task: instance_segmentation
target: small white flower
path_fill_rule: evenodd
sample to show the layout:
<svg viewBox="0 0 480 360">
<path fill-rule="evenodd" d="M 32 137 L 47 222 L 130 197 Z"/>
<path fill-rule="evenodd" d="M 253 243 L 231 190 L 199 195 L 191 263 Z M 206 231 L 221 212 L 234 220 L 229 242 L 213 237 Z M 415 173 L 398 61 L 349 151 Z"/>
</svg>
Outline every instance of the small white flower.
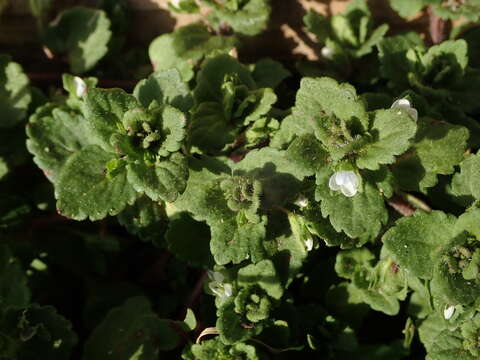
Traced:
<svg viewBox="0 0 480 360">
<path fill-rule="evenodd" d="M 213 293 L 221 298 L 231 297 L 233 293 L 231 284 L 227 283 L 224 283 L 224 277 L 221 273 L 217 272 L 209 271 L 206 272 L 208 276 L 212 281 L 208 284 L 209 288 Z"/>
<path fill-rule="evenodd" d="M 170 4 L 171 3 L 173 7 L 178 8 L 179 8 L 180 2 L 182 0 L 170 0 Z"/>
<path fill-rule="evenodd" d="M 351 197 L 355 196 L 358 190 L 360 183 L 358 177 L 355 172 L 351 171 L 337 171 L 330 177 L 329 182 L 329 188 L 334 191 L 341 191 L 343 195 L 347 197 Z"/>
<path fill-rule="evenodd" d="M 87 91 L 87 86 L 83 79 L 77 76 L 74 77 L 74 81 L 76 88 L 76 96 L 78 97 L 82 97 L 86 95 Z"/>
<path fill-rule="evenodd" d="M 444 310 L 444 316 L 445 320 L 449 320 L 453 315 L 455 311 L 455 306 L 453 305 L 449 305 L 451 306 L 446 306 Z"/>
<path fill-rule="evenodd" d="M 397 100 L 392 104 L 391 108 L 396 108 L 401 109 L 407 112 L 407 113 L 413 120 L 417 121 L 418 119 L 418 113 L 416 109 L 412 107 L 411 106 L 410 100 L 403 98 Z"/>
<path fill-rule="evenodd" d="M 295 200 L 294 204 L 301 208 L 304 208 L 308 206 L 308 200 L 303 194 L 299 195 L 297 199 Z"/>
<path fill-rule="evenodd" d="M 314 243 L 312 238 L 310 236 L 306 241 L 305 239 L 305 244 L 307 251 L 311 251 L 313 248 Z"/>
<path fill-rule="evenodd" d="M 334 50 L 326 46 L 324 46 L 323 48 L 322 46 L 321 53 L 322 57 L 326 58 L 324 59 L 332 60 L 334 55 Z"/>
</svg>

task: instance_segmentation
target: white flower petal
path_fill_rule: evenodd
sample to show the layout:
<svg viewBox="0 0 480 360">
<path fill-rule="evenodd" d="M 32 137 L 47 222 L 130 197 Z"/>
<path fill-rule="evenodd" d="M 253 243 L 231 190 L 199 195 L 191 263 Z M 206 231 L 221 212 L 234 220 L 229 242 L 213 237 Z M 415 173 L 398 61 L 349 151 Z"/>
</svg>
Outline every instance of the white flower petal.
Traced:
<svg viewBox="0 0 480 360">
<path fill-rule="evenodd" d="M 397 100 L 392 104 L 391 108 L 397 108 L 406 111 L 409 116 L 414 120 L 417 121 L 418 119 L 418 113 L 416 109 L 412 107 L 410 102 L 407 98 L 402 98 Z"/>
<path fill-rule="evenodd" d="M 418 113 L 416 109 L 414 108 L 410 108 L 406 110 L 408 111 L 407 112 L 412 119 L 416 121 L 418 120 Z"/>
<path fill-rule="evenodd" d="M 453 315 L 455 311 L 455 307 L 456 306 L 452 305 L 448 307 L 445 307 L 444 312 L 444 316 L 445 320 L 449 320 Z"/>
<path fill-rule="evenodd" d="M 356 195 L 358 188 L 358 186 L 356 186 L 352 183 L 348 183 L 344 185 L 343 185 L 341 189 L 342 194 L 346 196 L 347 197 L 352 197 Z"/>
<path fill-rule="evenodd" d="M 333 59 L 334 52 L 333 49 L 330 48 L 326 46 L 324 46 L 323 48 L 322 46 L 321 53 L 322 57 L 323 57 L 329 60 Z"/>
<path fill-rule="evenodd" d="M 312 238 L 308 238 L 305 242 L 306 247 L 307 251 L 311 251 L 313 248 L 314 243 Z"/>
<path fill-rule="evenodd" d="M 295 200 L 295 202 L 293 203 L 301 208 L 304 208 L 308 206 L 308 200 L 305 196 L 301 195 Z"/>
<path fill-rule="evenodd" d="M 336 191 L 340 190 L 340 186 L 337 182 L 337 173 L 335 173 L 330 177 L 329 182 L 329 188 L 334 191 Z"/>
<path fill-rule="evenodd" d="M 78 97 L 82 97 L 86 95 L 87 91 L 87 86 L 83 79 L 77 76 L 75 76 L 74 79 L 76 95 Z"/>
<path fill-rule="evenodd" d="M 227 298 L 228 297 L 232 296 L 233 292 L 232 290 L 232 286 L 229 284 L 227 283 L 223 285 L 224 287 L 224 294 Z"/>
<path fill-rule="evenodd" d="M 331 176 L 329 180 L 329 188 L 334 191 L 341 191 L 343 195 L 348 197 L 352 197 L 357 194 L 359 185 L 359 181 L 358 177 L 355 172 L 351 171 L 338 171 Z"/>
<path fill-rule="evenodd" d="M 397 100 L 392 104 L 391 108 L 404 107 L 411 107 L 411 104 L 409 100 L 405 98 L 402 98 Z"/>
</svg>

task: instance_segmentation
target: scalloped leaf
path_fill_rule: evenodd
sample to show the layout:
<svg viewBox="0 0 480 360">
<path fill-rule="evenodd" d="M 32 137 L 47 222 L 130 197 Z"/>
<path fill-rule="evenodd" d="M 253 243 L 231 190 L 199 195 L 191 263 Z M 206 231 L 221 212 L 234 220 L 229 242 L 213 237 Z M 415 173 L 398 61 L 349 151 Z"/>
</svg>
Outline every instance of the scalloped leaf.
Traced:
<svg viewBox="0 0 480 360">
<path fill-rule="evenodd" d="M 111 38 L 112 34 L 110 29 L 111 23 L 105 12 L 97 9 L 82 7 L 75 7 L 62 11 L 55 21 L 51 22 L 47 28 L 44 35 L 44 40 L 47 46 L 53 51 L 67 55 L 70 63 L 71 72 L 80 74 L 92 69 L 107 53 L 108 49 L 108 44 Z"/>
<path fill-rule="evenodd" d="M 91 334 L 85 345 L 83 359 L 94 360 L 105 359 L 111 357 L 120 360 L 130 360 L 135 355 L 142 359 L 153 359 L 158 358 L 160 352 L 171 350 L 178 346 L 181 340 L 179 333 L 185 331 L 183 322 L 159 318 L 153 311 L 150 302 L 144 297 L 135 297 L 129 299 L 121 306 L 112 309 L 103 320 Z"/>
<path fill-rule="evenodd" d="M 360 243 L 375 239 L 382 227 L 388 220 L 388 213 L 385 208 L 383 196 L 376 186 L 367 179 L 363 180 L 362 190 L 352 197 L 346 197 L 342 193 L 330 190 L 328 184 L 331 171 L 324 170 L 317 173 L 315 198 L 321 202 L 321 211 L 324 218 L 328 217 L 334 229 L 338 232 L 342 231 L 348 236 L 353 239 L 358 239 Z"/>
<path fill-rule="evenodd" d="M 81 150 L 83 147 L 94 144 L 91 134 L 86 121 L 80 114 L 68 110 L 57 107 L 53 104 L 49 103 L 39 108 L 30 118 L 26 131 L 28 138 L 26 143 L 28 149 L 34 156 L 34 161 L 52 183 L 56 183 L 61 170 L 70 156 Z"/>
<path fill-rule="evenodd" d="M 165 207 L 162 203 L 155 202 L 146 196 L 142 196 L 132 205 L 125 208 L 117 217 L 120 224 L 126 227 L 129 232 L 137 236 L 144 241 L 160 244 L 167 227 L 167 216 L 165 211 Z"/>
<path fill-rule="evenodd" d="M 117 215 L 129 204 L 133 204 L 138 195 L 132 186 L 127 180 L 127 172 L 125 168 L 120 169 L 114 176 L 107 176 L 106 167 L 107 162 L 113 159 L 116 155 L 106 152 L 96 145 L 90 145 L 71 156 L 66 162 L 59 175 L 55 191 L 55 196 L 57 200 L 57 209 L 64 216 L 78 220 L 83 220 L 87 218 L 93 221 L 101 219 L 109 215 Z"/>
<path fill-rule="evenodd" d="M 2 327 L 5 332 L 14 339 L 16 343 L 15 350 L 15 359 L 33 360 L 38 358 L 41 353 L 41 359 L 52 360 L 69 360 L 74 347 L 78 341 L 77 335 L 73 332 L 71 323 L 57 312 L 52 306 L 42 306 L 34 304 L 24 308 L 11 308 L 4 313 L 2 320 Z"/>
<path fill-rule="evenodd" d="M 460 196 L 471 195 L 476 199 L 480 199 L 480 153 L 473 155 L 469 155 L 465 160 L 460 163 L 460 172 L 455 174 L 452 180 L 452 191 L 454 195 Z"/>
<path fill-rule="evenodd" d="M 391 109 L 387 110 L 378 110 L 374 113 L 371 127 L 369 131 L 373 138 L 362 148 L 356 161 L 357 167 L 373 170 L 377 170 L 380 164 L 390 164 L 394 162 L 395 156 L 404 153 L 410 146 L 411 140 L 415 135 L 417 128 L 416 121 L 409 116 L 406 112 L 399 109 Z"/>
<path fill-rule="evenodd" d="M 110 141 L 112 134 L 118 131 L 118 127 L 121 123 L 123 117 L 126 112 L 139 107 L 139 103 L 134 96 L 127 94 L 123 89 L 90 89 L 86 97 L 84 111 L 86 119 L 93 135 L 97 138 L 104 150 L 114 152 L 115 150 Z"/>
<path fill-rule="evenodd" d="M 29 80 L 20 65 L 11 61 L 10 57 L 2 55 L 0 58 L 0 113 L 2 114 L 2 118 L 0 122 L 0 128 L 7 128 L 12 127 L 22 122 L 27 114 L 28 107 L 32 99 L 29 86 Z"/>
<path fill-rule="evenodd" d="M 136 86 L 133 93 L 134 95 L 145 108 L 148 108 L 153 101 L 156 101 L 158 105 L 168 104 L 186 113 L 193 106 L 193 98 L 186 83 L 182 81 L 180 74 L 177 69 L 168 69 L 170 70 L 159 71 L 152 74 L 147 78 L 140 81 Z"/>
<path fill-rule="evenodd" d="M 186 188 L 188 173 L 187 163 L 185 157 L 179 153 L 175 153 L 165 160 L 157 161 L 151 166 L 143 162 L 139 161 L 127 165 L 127 177 L 129 182 L 137 192 L 144 193 L 154 201 L 158 201 L 162 200 L 168 202 L 173 202 Z"/>
<path fill-rule="evenodd" d="M 181 27 L 172 33 L 159 36 L 151 42 L 149 49 L 149 56 L 155 71 L 167 70 L 175 67 L 181 75 L 184 81 L 188 81 L 194 77 L 193 65 L 199 62 L 206 56 L 215 51 L 227 52 L 236 46 L 236 38 L 230 37 L 216 36 L 210 33 L 205 25 L 199 24 L 193 24 Z"/>
<path fill-rule="evenodd" d="M 413 216 L 401 218 L 397 221 L 395 226 L 388 230 L 383 237 L 383 242 L 385 247 L 393 257 L 396 263 L 410 271 L 413 275 L 423 279 L 431 279 L 433 275 L 434 267 L 439 260 L 439 256 L 443 248 L 447 245 L 450 240 L 456 236 L 455 224 L 457 220 L 454 216 L 447 215 L 440 211 L 434 211 L 430 213 L 425 213 L 417 211 Z"/>
</svg>

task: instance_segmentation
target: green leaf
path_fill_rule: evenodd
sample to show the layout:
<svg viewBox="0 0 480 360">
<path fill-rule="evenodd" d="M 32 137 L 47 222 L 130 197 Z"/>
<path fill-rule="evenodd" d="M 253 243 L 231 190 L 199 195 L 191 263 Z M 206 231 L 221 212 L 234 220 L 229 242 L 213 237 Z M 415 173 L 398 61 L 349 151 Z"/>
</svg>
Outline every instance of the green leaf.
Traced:
<svg viewBox="0 0 480 360">
<path fill-rule="evenodd" d="M 153 73 L 146 79 L 141 80 L 136 86 L 134 90 L 134 95 L 143 106 L 143 107 L 148 108 L 153 101 L 156 101 L 158 105 L 168 104 L 186 113 L 193 106 L 193 100 L 188 87 L 187 84 L 182 81 L 180 74 L 176 69 L 170 69 Z"/>
<path fill-rule="evenodd" d="M 266 230 L 267 220 L 266 216 L 262 216 L 258 223 L 240 222 L 235 217 L 235 213 L 230 211 L 225 213 L 223 218 L 219 221 L 215 220 L 208 221 L 211 228 L 211 241 L 210 246 L 211 252 L 217 264 L 222 265 L 232 262 L 236 264 L 248 259 L 255 263 L 265 258 L 266 254 L 263 244 L 266 234 Z"/>
<path fill-rule="evenodd" d="M 34 156 L 34 161 L 52 183 L 56 183 L 58 179 L 59 174 L 69 157 L 81 150 L 84 147 L 95 144 L 85 119 L 80 114 L 58 107 L 50 103 L 38 108 L 30 118 L 26 131 L 28 138 L 26 143 L 28 149 Z"/>
<path fill-rule="evenodd" d="M 316 38 L 319 43 L 324 43 L 328 36 L 331 30 L 330 25 L 329 19 L 322 14 L 316 12 L 311 10 L 310 9 L 304 17 L 303 16 L 303 21 L 308 31 L 314 34 Z"/>
<path fill-rule="evenodd" d="M 428 3 L 424 0 L 390 0 L 390 4 L 395 11 L 402 17 L 407 18 L 411 17 L 415 15 Z"/>
<path fill-rule="evenodd" d="M 363 248 L 361 249 L 357 249 L 345 251 L 340 251 L 337 255 L 335 265 L 335 270 L 338 275 L 344 278 L 352 280 L 355 278 L 355 273 L 365 268 L 372 268 L 371 262 L 376 258 L 367 248 Z"/>
<path fill-rule="evenodd" d="M 399 159 L 392 169 L 401 187 L 406 190 L 418 190 L 425 191 L 426 188 L 436 185 L 436 175 L 447 175 L 454 172 L 454 167 L 460 163 L 464 158 L 464 153 L 466 149 L 469 133 L 467 129 L 462 126 L 454 125 L 428 118 L 422 118 L 418 120 L 419 127 L 411 151 L 404 157 Z M 417 176 L 412 176 L 412 168 L 417 169 Z"/>
<path fill-rule="evenodd" d="M 472 356 L 469 352 L 464 349 L 461 335 L 455 332 L 449 330 L 445 330 L 438 334 L 435 338 L 429 350 L 427 355 L 426 360 L 448 360 L 452 359 L 465 360 L 473 360 L 477 357 Z"/>
<path fill-rule="evenodd" d="M 439 255 L 450 240 L 456 236 L 455 229 L 456 218 L 450 215 L 447 215 L 440 211 L 434 211 L 430 213 L 425 213 L 417 211 L 410 217 L 405 217 L 398 220 L 395 226 L 390 229 L 384 234 L 383 239 L 384 246 L 391 254 L 396 263 L 410 271 L 413 275 L 423 279 L 432 279 L 434 268 L 439 259 Z"/>
<path fill-rule="evenodd" d="M 236 0 L 229 0 L 225 1 L 225 4 L 218 4 L 217 2 L 210 0 L 204 0 L 205 4 L 213 6 L 213 10 L 210 16 L 210 22 L 214 24 L 218 28 L 224 23 L 229 25 L 236 33 L 249 36 L 256 35 L 266 28 L 269 19 L 271 8 L 269 0 L 250 0 L 239 2 Z"/>
<path fill-rule="evenodd" d="M 291 115 L 289 115 L 281 121 L 279 131 L 276 132 L 270 142 L 270 147 L 281 150 L 282 149 L 286 149 L 288 146 L 296 136 L 309 135 L 311 132 L 304 119 L 296 118 Z"/>
<path fill-rule="evenodd" d="M 213 339 L 206 340 L 199 344 L 193 344 L 191 348 L 192 354 L 196 360 L 226 360 L 234 358 L 239 358 L 247 360 L 260 360 L 257 354 L 256 348 L 254 346 L 243 343 L 237 343 L 231 346 L 222 343 L 218 337 Z"/>
<path fill-rule="evenodd" d="M 16 341 L 16 359 L 35 360 L 41 354 L 42 359 L 53 360 L 57 359 L 62 360 L 66 360 L 70 359 L 72 350 L 78 341 L 77 335 L 73 332 L 71 323 L 62 316 L 51 306 L 42 306 L 34 304 L 24 308 L 11 308 L 3 315 L 2 324 L 8 335 L 12 336 Z"/>
<path fill-rule="evenodd" d="M 283 296 L 283 289 L 280 283 L 276 270 L 272 261 L 270 260 L 264 260 L 255 264 L 251 264 L 239 269 L 237 281 L 240 287 L 254 286 L 252 285 L 258 286 L 264 290 L 271 297 L 278 300 Z"/>
<path fill-rule="evenodd" d="M 189 134 L 191 144 L 208 153 L 214 153 L 222 150 L 229 145 L 233 144 L 236 136 L 239 132 L 237 127 L 225 118 L 222 106 L 220 103 L 212 102 L 203 102 L 195 110 L 192 116 L 191 126 Z"/>
<path fill-rule="evenodd" d="M 375 239 L 380 231 L 383 224 L 385 224 L 388 218 L 388 214 L 385 208 L 383 197 L 379 190 L 365 178 L 362 188 L 354 197 L 346 197 L 342 193 L 330 190 L 328 186 L 329 178 L 332 173 L 327 171 L 317 172 L 315 197 L 319 202 L 321 199 L 321 211 L 324 218 L 328 217 L 332 225 L 337 232 L 343 231 L 348 236 L 353 239 L 358 238 L 361 243 L 366 241 Z"/>
<path fill-rule="evenodd" d="M 410 32 L 405 34 L 384 38 L 378 44 L 380 64 L 380 73 L 387 79 L 397 86 L 408 86 L 408 78 L 404 75 L 411 71 L 413 66 L 412 61 L 407 58 L 407 51 L 416 46 L 423 47 L 423 42 L 418 33 Z"/>
<path fill-rule="evenodd" d="M 199 62 L 206 56 L 215 51 L 227 52 L 235 47 L 236 41 L 233 37 L 229 37 L 215 36 L 210 34 L 206 26 L 199 24 L 192 24 L 178 29 L 172 33 L 159 36 L 150 44 L 149 51 L 149 56 L 156 72 L 175 68 L 179 71 L 184 81 L 188 81 L 194 77 L 193 65 Z"/>
<path fill-rule="evenodd" d="M 125 208 L 117 217 L 120 224 L 126 227 L 129 232 L 137 236 L 144 241 L 156 243 L 160 243 L 167 227 L 167 216 L 165 212 L 165 207 L 160 203 L 155 202 L 146 196 L 142 196 L 132 205 Z"/>
<path fill-rule="evenodd" d="M 70 63 L 71 72 L 80 74 L 91 70 L 106 54 L 108 50 L 107 46 L 110 40 L 112 34 L 110 28 L 111 23 L 104 11 L 90 8 L 79 7 L 75 7 L 62 11 L 55 21 L 51 22 L 45 32 L 44 37 L 45 44 L 53 51 L 67 55 Z"/>
<path fill-rule="evenodd" d="M 322 78 L 303 78 L 301 82 L 300 88 L 297 92 L 295 106 L 293 109 L 293 115 L 295 119 L 305 125 L 306 128 L 310 128 L 316 122 L 322 122 L 327 117 L 333 116 L 359 130 L 368 128 L 369 120 L 363 103 L 360 97 L 358 97 L 354 88 L 348 84 L 339 84 L 335 79 L 324 77 Z"/>
<path fill-rule="evenodd" d="M 203 64 L 201 69 L 197 75 L 197 84 L 194 90 L 194 97 L 197 104 L 211 101 L 218 102 L 222 102 L 224 97 L 222 86 L 224 83 L 226 77 L 234 73 L 241 85 L 245 85 L 250 90 L 254 90 L 256 87 L 255 83 L 248 68 L 232 57 L 227 54 L 221 54 L 208 59 Z"/>
<path fill-rule="evenodd" d="M 115 155 L 106 152 L 97 146 L 92 145 L 84 148 L 70 157 L 66 162 L 59 175 L 55 193 L 58 211 L 64 216 L 79 220 L 89 219 L 93 221 L 101 219 L 109 215 L 116 215 L 120 212 L 129 204 L 133 204 L 138 195 L 131 185 L 127 181 L 127 173 L 125 168 L 120 169 L 115 176 L 106 176 L 106 163 L 113 159 Z"/>
<path fill-rule="evenodd" d="M 305 222 L 308 228 L 311 233 L 317 236 L 325 242 L 327 246 L 339 246 L 343 249 L 346 248 L 350 248 L 360 244 L 356 241 L 351 239 L 342 232 L 337 232 L 333 227 L 329 220 L 323 217 L 321 213 L 320 204 L 316 204 L 309 206 L 304 210 L 304 214 Z"/>
<path fill-rule="evenodd" d="M 389 315 L 396 315 L 400 308 L 398 300 L 404 300 L 406 293 L 406 283 L 402 276 L 391 271 L 391 261 L 387 260 L 382 260 L 377 264 L 375 268 L 370 265 L 375 256 L 367 249 L 354 249 L 338 253 L 335 265 L 335 269 L 338 275 L 351 280 L 353 285 L 357 290 L 358 297 L 364 302 L 371 306 L 374 310 L 381 311 Z"/>
<path fill-rule="evenodd" d="M 183 212 L 177 216 L 170 220 L 165 236 L 169 250 L 179 259 L 193 266 L 200 267 L 208 269 L 212 268 L 215 262 L 210 251 L 210 230 L 206 223 L 194 221 L 187 213 Z"/>
<path fill-rule="evenodd" d="M 27 113 L 28 107 L 32 99 L 29 86 L 29 79 L 24 73 L 22 67 L 17 63 L 10 61 L 10 57 L 6 56 L 0 56 L 0 111 L 2 115 L 2 119 L 0 122 L 0 129 L 13 127 L 23 121 Z"/>
<path fill-rule="evenodd" d="M 247 340 L 263 331 L 263 327 L 261 323 L 257 323 L 255 327 L 246 327 L 242 325 L 248 320 L 243 320 L 242 316 L 238 314 L 234 311 L 234 304 L 232 300 L 221 306 L 217 311 L 217 318 L 216 327 L 220 332 L 220 339 L 222 343 L 232 345 Z"/>
<path fill-rule="evenodd" d="M 246 130 L 244 134 L 246 141 L 246 147 L 250 148 L 259 146 L 267 141 L 276 133 L 280 126 L 279 122 L 276 119 L 264 117 L 257 120 Z"/>
<path fill-rule="evenodd" d="M 27 306 L 30 300 L 30 291 L 27 285 L 27 279 L 25 273 L 17 259 L 13 255 L 9 248 L 5 245 L 1 244 L 0 247 L 0 308 L 5 308 L 11 306 L 22 307 Z"/>
<path fill-rule="evenodd" d="M 148 300 L 143 297 L 135 297 L 129 299 L 121 306 L 112 309 L 98 326 L 91 334 L 85 345 L 83 360 L 89 360 L 104 359 L 110 357 L 121 360 L 128 360 L 141 349 L 142 359 L 153 359 L 158 357 L 161 352 L 171 350 L 178 346 L 181 340 L 179 333 L 183 331 L 182 327 L 183 323 L 165 319 L 161 319 L 154 313 Z"/>
<path fill-rule="evenodd" d="M 382 40 L 389 29 L 389 27 L 387 24 L 383 24 L 375 29 L 371 34 L 369 38 L 365 40 L 365 41 L 354 53 L 356 57 L 361 57 L 368 54 L 372 52 L 373 48 Z"/>
<path fill-rule="evenodd" d="M 186 189 L 173 204 L 176 209 L 180 211 L 187 211 L 193 214 L 195 220 L 202 221 L 209 219 L 214 219 L 220 221 L 226 214 L 230 214 L 231 210 L 228 207 L 223 192 L 219 186 L 218 178 L 231 175 L 231 169 L 226 165 L 217 159 L 204 156 L 200 159 L 192 158 L 188 159 L 189 176 Z"/>
<path fill-rule="evenodd" d="M 433 10 L 435 14 L 444 19 L 452 19 L 465 18 L 471 21 L 477 21 L 479 17 L 480 3 L 476 0 L 469 0 L 457 5 L 454 4 L 438 2 L 438 4 L 433 5 Z"/>
<path fill-rule="evenodd" d="M 465 40 L 461 39 L 459 40 L 449 40 L 445 41 L 440 44 L 430 47 L 429 49 L 422 59 L 423 64 L 427 70 L 433 70 L 439 59 L 447 59 L 451 67 L 452 67 L 450 75 L 453 75 L 454 78 L 449 80 L 457 80 L 456 77 L 461 77 L 468 64 L 468 58 L 467 54 L 468 50 L 468 46 Z"/>
<path fill-rule="evenodd" d="M 115 150 L 112 145 L 110 140 L 113 133 L 117 132 L 122 123 L 123 117 L 127 111 L 135 109 L 139 107 L 137 100 L 131 95 L 120 89 L 91 89 L 88 93 L 86 98 L 84 110 L 86 119 L 93 135 L 97 138 L 104 150 L 114 152 Z"/>
<path fill-rule="evenodd" d="M 258 88 L 269 88 L 274 89 L 284 81 L 287 78 L 291 76 L 291 74 L 280 62 L 273 60 L 269 58 L 264 58 L 255 63 L 252 70 L 252 76 Z"/>
<path fill-rule="evenodd" d="M 450 240 L 443 250 L 434 272 L 431 287 L 433 296 L 438 298 L 447 304 L 463 304 L 467 305 L 474 302 L 480 295 L 480 283 L 478 275 L 480 264 L 480 243 L 476 238 L 472 238 L 463 233 Z M 479 212 L 478 210 L 467 213 L 471 220 L 478 217 Z M 459 221 L 458 225 L 471 225 L 466 221 Z M 458 228 L 459 231 L 466 230 Z"/>
<path fill-rule="evenodd" d="M 295 139 L 287 150 L 286 157 L 294 163 L 306 173 L 304 174 L 313 175 L 322 167 L 327 163 L 328 154 L 323 147 L 321 143 L 317 140 L 313 134 L 308 135 L 304 135 Z"/>
<path fill-rule="evenodd" d="M 476 199 L 480 199 L 480 154 L 476 153 L 468 156 L 465 160 L 460 163 L 460 172 L 455 174 L 452 180 L 452 191 L 454 195 L 461 196 L 470 195 L 476 198 Z"/>
<path fill-rule="evenodd" d="M 372 142 L 367 143 L 361 151 L 356 161 L 357 167 L 373 170 L 378 169 L 380 164 L 389 164 L 394 162 L 394 156 L 402 154 L 409 148 L 411 139 L 415 134 L 417 126 L 415 120 L 410 117 L 406 112 L 399 109 L 392 109 L 388 110 L 377 110 L 374 114 L 372 125 L 369 131 L 373 137 Z"/>
<path fill-rule="evenodd" d="M 137 192 L 141 193 L 143 192 L 154 201 L 158 201 L 162 200 L 168 202 L 175 201 L 179 194 L 183 192 L 186 186 L 186 181 L 188 177 L 188 170 L 186 160 L 183 155 L 177 153 L 172 155 L 169 159 L 157 161 L 151 165 L 141 161 L 131 163 L 127 165 L 127 177 L 129 182 Z"/>
<path fill-rule="evenodd" d="M 293 201 L 300 191 L 302 179 L 309 174 L 301 165 L 294 163 L 287 158 L 284 152 L 269 148 L 264 148 L 257 150 L 253 150 L 248 153 L 243 160 L 237 163 L 233 167 L 233 175 L 243 175 L 248 174 L 248 176 L 261 182 L 263 191 L 262 196 L 262 208 L 271 209 L 276 206 L 281 206 L 287 202 Z"/>
<path fill-rule="evenodd" d="M 235 298 L 235 311 L 240 314 L 241 314 L 249 321 L 253 323 L 259 323 L 260 321 L 268 319 L 270 315 L 270 311 L 272 307 L 271 300 L 265 294 L 263 290 L 255 286 L 244 288 L 239 291 Z"/>
</svg>

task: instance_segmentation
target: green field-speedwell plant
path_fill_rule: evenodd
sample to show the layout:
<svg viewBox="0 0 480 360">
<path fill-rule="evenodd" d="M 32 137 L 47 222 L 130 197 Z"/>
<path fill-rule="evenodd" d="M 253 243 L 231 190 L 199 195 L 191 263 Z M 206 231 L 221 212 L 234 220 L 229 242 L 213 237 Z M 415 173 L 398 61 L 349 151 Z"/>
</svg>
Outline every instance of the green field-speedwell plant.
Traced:
<svg viewBox="0 0 480 360">
<path fill-rule="evenodd" d="M 128 40 L 130 25 L 127 1 L 101 0 L 96 7 L 69 7 L 58 11 L 54 1 L 32 0 L 28 3 L 37 22 L 38 44 L 60 71 L 48 84 L 31 74 L 42 67 L 12 53 L 0 55 L 0 360 L 145 360 L 168 359 L 201 360 L 351 359 L 366 360 L 480 360 L 480 88 L 480 0 L 389 0 L 390 6 L 402 17 L 422 16 L 445 25 L 438 34 L 403 32 L 391 24 L 380 23 L 364 0 L 348 1 L 345 11 L 329 16 L 310 10 L 304 12 L 302 29 L 310 38 L 319 60 L 288 57 L 243 60 L 242 51 L 254 36 L 262 37 L 280 0 L 173 0 L 168 3 L 170 14 L 199 13 L 203 20 L 156 37 L 147 48 L 131 46 Z"/>
</svg>

